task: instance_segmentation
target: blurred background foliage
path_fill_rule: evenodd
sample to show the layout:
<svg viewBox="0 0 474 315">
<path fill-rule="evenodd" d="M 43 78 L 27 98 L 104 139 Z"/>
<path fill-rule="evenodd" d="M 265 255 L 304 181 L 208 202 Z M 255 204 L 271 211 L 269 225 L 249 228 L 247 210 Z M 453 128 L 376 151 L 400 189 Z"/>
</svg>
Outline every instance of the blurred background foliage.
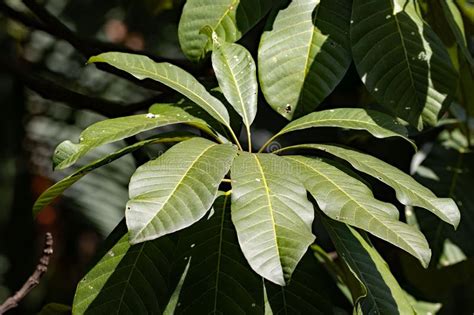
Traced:
<svg viewBox="0 0 474 315">
<path fill-rule="evenodd" d="M 127 183 L 136 166 L 143 162 L 143 155 L 155 156 L 164 148 L 156 146 L 123 158 L 86 176 L 49 207 L 34 221 L 30 212 L 33 202 L 45 189 L 70 172 L 52 172 L 51 157 L 55 146 L 65 139 L 77 139 L 81 130 L 96 121 L 144 110 L 156 101 L 168 101 L 172 99 L 167 89 L 147 81 L 139 82 L 105 68 L 84 65 L 88 57 L 104 50 L 136 51 L 153 56 L 157 60 L 170 60 L 215 86 L 209 61 L 196 65 L 185 60 L 178 43 L 177 28 L 184 0 L 48 0 L 41 3 L 29 0 L 0 0 L 0 98 L 2 109 L 0 119 L 0 302 L 19 288 L 35 267 L 45 231 L 51 231 L 55 238 L 55 253 L 47 277 L 12 313 L 25 314 L 36 313 L 49 302 L 71 304 L 76 285 L 91 265 L 102 241 L 123 217 L 125 204 L 128 198 Z M 474 251 L 472 239 L 474 235 L 474 160 L 470 143 L 474 126 L 469 114 L 474 111 L 474 83 L 471 72 L 466 72 L 462 82 L 467 86 L 459 91 L 458 103 L 438 126 L 419 133 L 412 129 L 412 134 L 421 150 L 415 155 L 410 145 L 400 140 L 377 140 L 362 132 L 349 133 L 328 128 L 293 134 L 280 140 L 277 146 L 282 146 L 290 139 L 304 144 L 306 139 L 340 142 L 357 147 L 417 176 L 419 180 L 440 195 L 455 197 L 462 212 L 461 225 L 456 233 L 429 214 L 413 209 L 403 209 L 409 223 L 418 225 L 427 234 L 435 256 L 429 269 L 425 270 L 412 258 L 392 246 L 374 240 L 375 245 L 384 256 L 403 288 L 419 300 L 442 303 L 441 314 L 471 314 L 474 310 Z M 319 108 L 348 107 L 371 107 L 374 103 L 352 65 L 342 82 Z M 253 128 L 256 148 L 286 122 L 259 97 L 259 114 Z M 448 47 L 455 47 L 451 34 L 447 34 L 436 10 L 437 0 L 422 0 L 423 13 Z M 465 27 L 468 44 L 472 52 L 474 45 L 474 0 L 457 0 Z M 264 27 L 263 21 L 240 41 L 255 57 L 260 35 Z M 381 185 L 373 185 L 377 198 L 397 203 L 393 191 Z M 124 145 L 118 143 L 99 148 L 78 167 Z M 321 242 L 329 242 L 325 235 L 317 235 Z M 459 69 L 463 69 L 462 59 L 456 63 Z M 450 53 L 456 60 L 458 51 Z"/>
</svg>

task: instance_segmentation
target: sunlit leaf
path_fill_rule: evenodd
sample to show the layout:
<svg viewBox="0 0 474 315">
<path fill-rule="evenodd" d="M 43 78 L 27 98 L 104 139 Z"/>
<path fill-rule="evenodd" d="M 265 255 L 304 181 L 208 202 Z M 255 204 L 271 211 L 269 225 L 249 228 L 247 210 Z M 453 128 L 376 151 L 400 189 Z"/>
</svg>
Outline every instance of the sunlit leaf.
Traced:
<svg viewBox="0 0 474 315">
<path fill-rule="evenodd" d="M 201 28 L 209 25 L 216 34 L 225 41 L 231 43 L 236 41 L 259 21 L 269 10 L 273 3 L 271 0 L 187 0 L 184 6 L 182 15 L 180 19 L 178 33 L 181 47 L 185 55 L 192 60 L 198 61 L 204 58 L 207 52 L 212 51 L 212 41 L 205 35 L 200 33 Z"/>
<path fill-rule="evenodd" d="M 397 168 L 370 155 L 351 149 L 333 145 L 315 144 L 304 144 L 285 148 L 288 149 L 315 149 L 327 152 L 349 162 L 355 169 L 368 174 L 374 177 L 393 188 L 397 194 L 397 198 L 403 205 L 422 207 L 432 212 L 446 222 L 457 228 L 460 220 L 460 215 L 459 210 L 455 202 L 450 198 L 438 198 L 435 194 L 412 178 L 411 176 L 403 172 Z"/>
<path fill-rule="evenodd" d="M 290 280 L 291 276 L 299 261 L 315 238 L 311 231 L 311 226 L 314 216 L 313 206 L 307 199 L 305 190 L 302 184 L 292 176 L 290 166 L 283 158 L 270 154 L 257 154 L 241 153 L 234 161 L 231 169 L 232 187 L 232 220 L 236 228 L 239 242 L 243 252 L 251 267 L 263 277 L 279 285 L 284 285 Z"/>
<path fill-rule="evenodd" d="M 130 180 L 129 191 L 130 200 L 127 204 L 126 217 L 127 223 L 130 233 L 130 240 L 133 244 L 153 239 L 184 228 L 196 222 L 204 216 L 211 206 L 216 196 L 219 185 L 229 169 L 236 152 L 235 147 L 229 144 L 217 144 L 202 138 L 195 138 L 177 144 L 159 157 L 139 167 Z"/>
<path fill-rule="evenodd" d="M 283 116 L 289 119 L 295 116 L 301 116 L 312 111 L 328 96 L 341 80 L 345 74 L 351 62 L 351 56 L 349 36 L 349 24 L 351 8 L 351 0 L 295 0 L 278 13 L 270 30 L 263 33 L 261 40 L 258 54 L 259 78 L 264 96 L 273 109 Z"/>
<path fill-rule="evenodd" d="M 196 80 L 192 75 L 180 68 L 169 63 L 156 63 L 148 57 L 140 55 L 115 52 L 101 54 L 90 58 L 88 62 L 102 62 L 107 63 L 119 69 L 127 72 L 139 79 L 152 79 L 166 85 L 180 93 L 201 107 L 215 119 L 225 125 L 229 125 L 229 115 L 224 105 L 216 98 L 211 95 L 200 82 Z"/>
<path fill-rule="evenodd" d="M 77 144 L 70 141 L 64 141 L 56 148 L 53 160 L 54 165 L 56 169 L 63 169 L 73 164 L 91 150 L 102 145 L 124 139 L 145 131 L 164 126 L 181 123 L 191 125 L 203 130 L 211 134 L 213 133 L 205 121 L 192 116 L 182 109 L 178 107 L 161 104 L 159 113 L 155 114 L 149 113 L 104 120 L 94 124 L 85 129 L 81 134 Z"/>
<path fill-rule="evenodd" d="M 375 111 L 356 108 L 340 108 L 315 112 L 302 117 L 291 122 L 275 135 L 273 138 L 294 131 L 317 127 L 335 127 L 358 130 L 365 130 L 377 138 L 400 137 L 406 140 L 415 146 L 413 142 L 408 137 L 407 129 L 395 119 L 383 113 Z"/>
<path fill-rule="evenodd" d="M 342 170 L 340 165 L 336 166 L 326 160 L 297 156 L 285 156 L 287 160 L 292 162 L 293 167 L 300 177 L 322 211 L 331 218 L 362 229 L 406 251 L 419 259 L 424 266 L 428 265 L 431 254 L 427 241 L 419 230 L 402 222 L 398 221 L 399 212 L 393 205 L 375 199 L 370 188 L 363 183 Z"/>
<path fill-rule="evenodd" d="M 165 133 L 164 135 L 141 141 L 110 154 L 80 168 L 70 175 L 50 187 L 39 196 L 33 207 L 33 215 L 37 215 L 42 209 L 60 195 L 67 189 L 90 172 L 100 167 L 108 164 L 124 156 L 149 144 L 157 143 L 178 142 L 186 140 L 193 136 L 192 134 L 178 133 Z"/>
</svg>

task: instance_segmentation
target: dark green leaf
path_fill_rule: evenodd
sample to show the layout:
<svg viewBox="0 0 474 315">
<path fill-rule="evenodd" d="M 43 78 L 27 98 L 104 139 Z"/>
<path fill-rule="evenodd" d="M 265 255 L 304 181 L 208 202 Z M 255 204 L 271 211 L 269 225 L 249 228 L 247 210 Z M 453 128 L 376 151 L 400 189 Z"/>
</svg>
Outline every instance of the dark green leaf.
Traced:
<svg viewBox="0 0 474 315">
<path fill-rule="evenodd" d="M 354 0 L 353 4 L 351 32 L 352 50 L 357 69 L 365 85 L 379 103 L 395 114 L 420 129 L 426 124 L 435 125 L 440 114 L 449 105 L 457 87 L 457 76 L 451 63 L 447 52 L 441 41 L 433 31 L 421 18 L 416 11 L 415 1 L 393 0 L 367 1 L 362 0 Z"/>
<path fill-rule="evenodd" d="M 295 116 L 301 116 L 312 111 L 328 96 L 341 80 L 345 74 L 351 62 L 351 56 L 349 36 L 349 24 L 351 8 L 351 0 L 294 0 L 284 9 L 279 12 L 270 30 L 263 33 L 260 44 L 258 55 L 259 75 L 262 91 L 268 103 L 280 114 L 289 119 Z"/>
</svg>

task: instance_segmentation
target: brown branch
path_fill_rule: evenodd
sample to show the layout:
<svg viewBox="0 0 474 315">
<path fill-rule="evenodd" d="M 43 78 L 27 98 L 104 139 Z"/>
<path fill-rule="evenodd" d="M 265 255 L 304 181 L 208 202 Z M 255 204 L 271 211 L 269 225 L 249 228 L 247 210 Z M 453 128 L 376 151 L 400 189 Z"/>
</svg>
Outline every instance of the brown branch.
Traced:
<svg viewBox="0 0 474 315">
<path fill-rule="evenodd" d="M 42 277 L 47 271 L 51 255 L 53 254 L 53 239 L 52 234 L 48 232 L 45 237 L 45 243 L 42 255 L 33 274 L 29 277 L 20 290 L 16 292 L 13 296 L 9 297 L 4 303 L 0 305 L 0 315 L 13 308 L 17 307 L 21 300 L 25 298 L 29 292 L 33 289 L 39 284 Z"/>
<path fill-rule="evenodd" d="M 47 79 L 33 74 L 33 71 L 29 71 L 28 63 L 24 62 L 21 64 L 8 58 L 0 57 L 0 66 L 17 76 L 28 88 L 37 93 L 43 98 L 55 101 L 63 102 L 74 109 L 85 110 L 90 110 L 98 113 L 110 118 L 118 117 L 128 115 L 140 110 L 145 110 L 150 106 L 160 101 L 169 94 L 163 93 L 135 103 L 125 104 L 111 101 L 82 94 L 66 88 L 53 81 Z"/>
</svg>

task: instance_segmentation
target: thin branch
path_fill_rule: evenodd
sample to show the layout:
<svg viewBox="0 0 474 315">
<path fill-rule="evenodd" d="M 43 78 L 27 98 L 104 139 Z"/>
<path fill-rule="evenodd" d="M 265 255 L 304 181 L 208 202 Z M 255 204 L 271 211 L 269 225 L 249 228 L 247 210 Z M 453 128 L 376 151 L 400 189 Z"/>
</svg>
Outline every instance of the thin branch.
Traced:
<svg viewBox="0 0 474 315">
<path fill-rule="evenodd" d="M 53 253 L 53 239 L 52 234 L 48 232 L 45 237 L 45 243 L 42 255 L 33 274 L 29 277 L 20 290 L 16 292 L 13 296 L 9 297 L 0 307 L 0 315 L 13 308 L 17 307 L 21 300 L 25 298 L 31 290 L 32 290 L 39 284 L 41 279 L 46 272 L 49 264 L 50 258 Z"/>
<path fill-rule="evenodd" d="M 118 117 L 128 115 L 140 110 L 143 110 L 156 103 L 161 101 L 167 94 L 165 93 L 134 103 L 126 105 L 121 103 L 109 101 L 104 99 L 88 96 L 68 89 L 60 85 L 55 82 L 36 75 L 26 67 L 27 63 L 20 64 L 8 58 L 0 57 L 0 66 L 16 75 L 26 86 L 44 98 L 65 103 L 71 107 L 76 109 L 91 110 L 110 118 Z"/>
</svg>

